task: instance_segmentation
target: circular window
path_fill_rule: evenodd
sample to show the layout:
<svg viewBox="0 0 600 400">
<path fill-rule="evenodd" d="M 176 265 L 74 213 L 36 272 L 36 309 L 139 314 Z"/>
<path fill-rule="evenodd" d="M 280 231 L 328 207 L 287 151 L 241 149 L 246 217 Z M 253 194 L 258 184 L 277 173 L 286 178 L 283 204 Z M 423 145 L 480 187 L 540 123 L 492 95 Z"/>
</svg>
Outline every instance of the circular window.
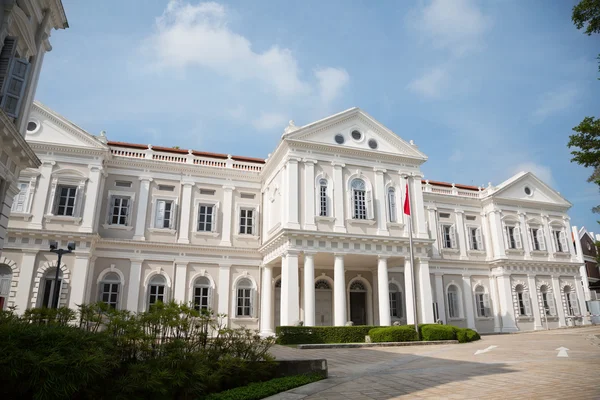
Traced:
<svg viewBox="0 0 600 400">
<path fill-rule="evenodd" d="M 360 141 L 362 138 L 362 134 L 361 132 L 357 130 L 353 130 L 351 134 L 352 138 L 357 141 Z"/>
<path fill-rule="evenodd" d="M 524 189 L 525 194 L 529 196 L 530 195 L 532 194 L 532 190 L 528 187 L 526 186 Z"/>
<path fill-rule="evenodd" d="M 27 130 L 28 132 L 32 132 L 36 130 L 37 130 L 38 126 L 37 122 L 31 121 L 27 123 Z"/>
<path fill-rule="evenodd" d="M 370 139 L 368 142 L 369 147 L 372 149 L 377 149 L 378 145 L 377 141 L 374 139 Z"/>
<path fill-rule="evenodd" d="M 341 134 L 336 134 L 334 138 L 336 143 L 341 144 L 343 144 L 345 140 L 344 141 L 344 136 Z"/>
</svg>

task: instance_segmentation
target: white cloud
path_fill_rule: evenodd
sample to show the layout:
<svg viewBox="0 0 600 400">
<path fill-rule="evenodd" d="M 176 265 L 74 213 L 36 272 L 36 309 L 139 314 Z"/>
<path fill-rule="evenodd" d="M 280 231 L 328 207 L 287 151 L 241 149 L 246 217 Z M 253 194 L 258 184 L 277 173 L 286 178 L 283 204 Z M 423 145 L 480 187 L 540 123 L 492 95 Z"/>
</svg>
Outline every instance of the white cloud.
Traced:
<svg viewBox="0 0 600 400">
<path fill-rule="evenodd" d="M 555 182 L 550 168 L 546 166 L 532 162 L 525 162 L 520 164 L 519 164 L 513 169 L 512 173 L 515 174 L 523 171 L 526 172 L 531 172 L 545 183 L 553 187 L 555 186 Z"/>
<path fill-rule="evenodd" d="M 438 67 L 428 71 L 422 76 L 412 81 L 408 84 L 408 88 L 415 93 L 426 98 L 439 98 L 447 84 L 448 74 L 445 68 Z"/>
<path fill-rule="evenodd" d="M 482 37 L 491 25 L 491 19 L 483 14 L 472 0 L 433 0 L 419 12 L 419 17 L 415 21 L 415 25 L 424 35 L 430 39 L 434 46 L 447 49 L 458 55 L 482 46 Z"/>
<path fill-rule="evenodd" d="M 228 24 L 230 19 L 228 10 L 221 4 L 214 2 L 192 4 L 179 0 L 170 0 L 163 14 L 156 22 L 156 32 L 146 41 L 145 50 L 152 59 L 153 66 L 161 70 L 176 69 L 180 70 L 191 67 L 207 68 L 235 82 L 244 81 L 252 81 L 270 89 L 280 96 L 309 96 L 318 93 L 324 101 L 332 101 L 349 80 L 346 70 L 327 67 L 316 71 L 310 82 L 302 79 L 301 70 L 291 50 L 274 45 L 264 52 L 255 52 L 249 39 L 233 31 Z"/>
<path fill-rule="evenodd" d="M 544 93 L 539 101 L 538 106 L 533 113 L 533 118 L 535 122 L 542 122 L 547 118 L 555 114 L 572 107 L 579 96 L 580 92 L 578 88 L 574 85 L 570 84 L 561 87 L 555 90 Z"/>
<path fill-rule="evenodd" d="M 279 127 L 282 131 L 287 126 L 286 122 L 286 118 L 283 114 L 271 112 L 262 112 L 258 118 L 252 121 L 254 127 L 259 130 L 272 130 Z"/>
</svg>

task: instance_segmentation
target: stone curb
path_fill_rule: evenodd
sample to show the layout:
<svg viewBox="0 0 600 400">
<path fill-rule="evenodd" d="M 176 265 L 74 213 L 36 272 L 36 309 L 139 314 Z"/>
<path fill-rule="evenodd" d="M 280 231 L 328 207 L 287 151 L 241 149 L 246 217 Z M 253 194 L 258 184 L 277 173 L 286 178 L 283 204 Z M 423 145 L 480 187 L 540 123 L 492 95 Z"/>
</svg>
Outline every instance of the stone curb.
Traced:
<svg viewBox="0 0 600 400">
<path fill-rule="evenodd" d="M 372 343 L 352 343 L 330 344 L 303 344 L 297 345 L 297 349 L 328 349 L 351 348 L 360 348 L 383 347 L 394 347 L 413 346 L 434 345 L 455 344 L 459 344 L 458 340 L 441 340 L 437 341 L 429 341 L 407 342 L 394 342 Z"/>
</svg>

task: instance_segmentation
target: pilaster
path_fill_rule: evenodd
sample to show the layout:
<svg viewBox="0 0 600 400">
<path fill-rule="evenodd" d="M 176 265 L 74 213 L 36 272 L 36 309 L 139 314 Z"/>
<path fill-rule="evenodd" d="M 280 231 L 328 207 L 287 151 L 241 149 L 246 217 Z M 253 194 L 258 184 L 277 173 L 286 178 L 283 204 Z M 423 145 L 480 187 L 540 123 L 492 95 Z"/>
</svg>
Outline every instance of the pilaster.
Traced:
<svg viewBox="0 0 600 400">
<path fill-rule="evenodd" d="M 493 275 L 489 277 L 490 292 L 492 301 L 491 307 L 493 312 L 494 324 L 494 332 L 498 333 L 502 331 L 501 321 L 500 300 L 499 301 L 498 286 L 496 280 L 497 278 Z"/>
<path fill-rule="evenodd" d="M 437 305 L 439 318 L 445 324 L 447 323 L 445 305 L 444 287 L 443 282 L 443 273 L 435 273 L 436 298 Z"/>
<path fill-rule="evenodd" d="M 316 212 L 315 208 L 316 204 L 315 185 L 315 168 L 316 160 L 304 159 L 304 201 L 303 207 L 304 213 L 304 230 L 316 230 L 315 220 Z M 332 182 L 328 182 L 328 184 L 332 184 Z"/>
<path fill-rule="evenodd" d="M 127 304 L 126 309 L 132 312 L 139 312 L 139 301 L 141 280 L 141 276 L 142 266 L 143 260 L 137 259 L 132 259 L 130 263 L 130 275 L 128 285 Z"/>
<path fill-rule="evenodd" d="M 460 254 L 460 259 L 468 259 L 467 252 L 468 244 L 466 238 L 464 218 L 464 210 L 460 209 L 455 209 L 456 223 L 456 233 L 458 237 L 458 241 Z"/>
<path fill-rule="evenodd" d="M 23 314 L 26 309 L 29 308 L 34 273 L 36 269 L 36 261 L 38 250 L 27 250 L 23 249 L 18 283 L 15 298 L 15 305 L 18 314 Z"/>
<path fill-rule="evenodd" d="M 30 225 L 31 229 L 42 229 L 42 221 L 46 211 L 46 205 L 48 200 L 53 168 L 56 163 L 53 161 L 43 161 L 40 167 L 39 185 L 37 191 L 38 195 L 34 198 L 32 210 L 32 217 Z"/>
<path fill-rule="evenodd" d="M 304 326 L 315 326 L 315 290 L 314 253 L 308 252 L 304 252 L 304 315 L 305 313 L 304 322 Z"/>
<path fill-rule="evenodd" d="M 437 212 L 437 208 L 434 206 L 427 206 L 428 218 L 429 238 L 436 240 L 432 244 L 432 258 L 440 258 L 438 231 Z"/>
<path fill-rule="evenodd" d="M 506 258 L 506 254 L 504 240 L 503 230 L 501 218 L 501 210 L 495 209 L 488 213 L 489 220 L 490 224 L 490 230 L 492 233 L 492 237 L 494 256 L 496 258 Z"/>
<path fill-rule="evenodd" d="M 228 315 L 226 327 L 229 327 L 229 322 L 233 316 L 229 314 L 229 301 L 231 289 L 230 275 L 231 273 L 231 264 L 219 264 L 219 268 L 218 295 L 218 304 L 217 308 L 218 314 L 224 315 Z"/>
<path fill-rule="evenodd" d="M 384 174 L 387 170 L 380 168 L 374 168 L 375 176 L 375 200 L 377 220 L 377 224 L 378 228 L 377 233 L 379 235 L 389 236 L 389 232 L 387 228 L 386 203 L 386 194 L 385 189 Z"/>
<path fill-rule="evenodd" d="M 334 232 L 346 233 L 346 230 L 344 218 L 344 200 L 343 167 L 346 165 L 341 163 L 336 162 L 332 162 L 333 170 L 333 182 L 334 186 L 333 190 L 334 204 L 334 213 L 335 219 Z"/>
<path fill-rule="evenodd" d="M 288 250 L 282 258 L 281 283 L 281 311 L 280 320 L 282 326 L 290 326 L 295 324 L 300 319 L 299 294 L 299 282 L 298 259 L 298 253 L 295 251 L 290 251 Z"/>
<path fill-rule="evenodd" d="M 552 275 L 552 281 L 553 293 L 555 301 L 556 306 L 556 310 L 559 320 L 559 327 L 566 327 L 565 311 L 562 299 L 562 291 L 560 286 L 559 277 L 556 275 Z"/>
<path fill-rule="evenodd" d="M 346 311 L 346 289 L 345 278 L 344 255 L 340 254 L 334 254 L 334 323 L 335 326 L 344 326 L 347 320 Z"/>
<path fill-rule="evenodd" d="M 534 318 L 534 330 L 540 330 L 544 329 L 542 323 L 542 319 L 540 311 L 540 304 L 537 292 L 536 280 L 534 275 L 529 274 L 527 278 L 528 278 L 528 282 L 530 299 L 532 311 Z"/>
<path fill-rule="evenodd" d="M 147 211 L 148 207 L 149 193 L 150 185 L 153 179 L 150 177 L 140 177 L 140 189 L 137 210 L 135 228 L 133 239 L 138 240 L 145 241 L 145 234 Z"/>
<path fill-rule="evenodd" d="M 528 227 L 526 220 L 526 214 L 520 211 L 518 214 L 523 245 L 523 249 L 525 253 L 525 259 L 531 259 L 531 246 L 529 238 L 530 237 Z"/>
<path fill-rule="evenodd" d="M 175 302 L 182 303 L 186 303 L 186 288 L 187 278 L 188 262 L 183 262 L 177 261 L 174 263 L 175 271 L 175 280 L 173 298 Z"/>
<path fill-rule="evenodd" d="M 407 325 L 414 325 L 415 321 L 415 307 L 416 295 L 413 288 L 417 285 L 413 286 L 413 281 L 414 277 L 413 270 L 411 263 L 410 258 L 406 257 L 404 264 L 404 273 L 406 309 Z"/>
<path fill-rule="evenodd" d="M 516 324 L 515 310 L 514 309 L 510 275 L 504 274 L 496 277 L 497 280 L 502 321 L 502 332 L 514 332 L 518 331 Z"/>
<path fill-rule="evenodd" d="M 232 186 L 223 186 L 224 194 L 223 208 L 223 212 L 222 237 L 220 245 L 223 246 L 231 246 L 231 239 L 232 215 L 234 214 L 233 207 L 233 190 L 236 188 Z"/>
<path fill-rule="evenodd" d="M 299 218 L 299 194 L 298 171 L 298 163 L 299 159 L 295 158 L 290 158 L 287 163 L 286 171 L 287 177 L 287 192 L 284 193 L 284 199 L 287 198 L 287 202 L 284 202 L 284 208 L 287 209 L 288 215 L 286 227 L 292 229 L 300 229 Z"/>
<path fill-rule="evenodd" d="M 87 287 L 87 285 L 90 262 L 90 258 L 89 254 L 83 255 L 75 254 L 75 258 L 71 278 L 71 287 L 68 306 L 71 310 L 76 310 L 78 306 L 85 303 L 85 294 L 92 289 Z"/>
<path fill-rule="evenodd" d="M 98 196 L 101 184 L 101 180 L 103 175 L 103 168 L 100 166 L 96 166 L 90 165 L 89 168 L 90 172 L 88 177 L 87 188 L 85 198 L 85 203 L 83 213 L 81 231 L 83 232 L 90 233 L 94 231 L 94 224 L 95 218 L 98 212 L 98 206 L 102 203 L 99 200 Z"/>
<path fill-rule="evenodd" d="M 429 261 L 425 259 L 419 259 L 417 265 L 418 269 L 417 274 L 417 287 L 419 302 L 418 301 L 419 323 L 434 323 L 433 306 L 433 300 L 432 295 L 430 274 Z"/>
<path fill-rule="evenodd" d="M 425 215 L 423 204 L 422 183 L 421 184 L 422 175 L 418 174 L 413 174 L 410 180 L 411 202 L 410 204 L 411 208 L 411 216 L 413 216 L 413 230 L 416 236 L 416 237 L 425 239 L 428 237 L 426 228 Z"/>
<path fill-rule="evenodd" d="M 463 289 L 465 309 L 466 313 L 467 325 L 468 328 L 476 330 L 475 321 L 474 304 L 474 300 L 471 280 L 471 276 L 464 273 L 462 277 L 463 285 Z"/>
<path fill-rule="evenodd" d="M 261 336 L 265 337 L 274 335 L 273 324 L 273 319 L 272 315 L 273 311 L 273 274 L 272 267 L 268 265 L 264 265 L 262 273 L 261 298 L 260 331 Z"/>
</svg>

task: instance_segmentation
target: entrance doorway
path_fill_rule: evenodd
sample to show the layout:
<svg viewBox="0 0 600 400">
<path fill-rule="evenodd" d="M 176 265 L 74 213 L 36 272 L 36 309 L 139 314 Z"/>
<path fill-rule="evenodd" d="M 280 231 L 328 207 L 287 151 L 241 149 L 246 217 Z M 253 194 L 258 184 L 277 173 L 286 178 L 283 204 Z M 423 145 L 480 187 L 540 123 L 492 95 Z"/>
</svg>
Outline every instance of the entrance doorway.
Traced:
<svg viewBox="0 0 600 400">
<path fill-rule="evenodd" d="M 367 325 L 367 316 L 366 297 L 367 291 L 364 284 L 360 281 L 353 281 L 350 287 L 350 319 L 354 325 Z"/>
<path fill-rule="evenodd" d="M 320 279 L 315 284 L 315 322 L 316 326 L 332 326 L 332 288 L 328 281 L 324 279 Z"/>
</svg>

